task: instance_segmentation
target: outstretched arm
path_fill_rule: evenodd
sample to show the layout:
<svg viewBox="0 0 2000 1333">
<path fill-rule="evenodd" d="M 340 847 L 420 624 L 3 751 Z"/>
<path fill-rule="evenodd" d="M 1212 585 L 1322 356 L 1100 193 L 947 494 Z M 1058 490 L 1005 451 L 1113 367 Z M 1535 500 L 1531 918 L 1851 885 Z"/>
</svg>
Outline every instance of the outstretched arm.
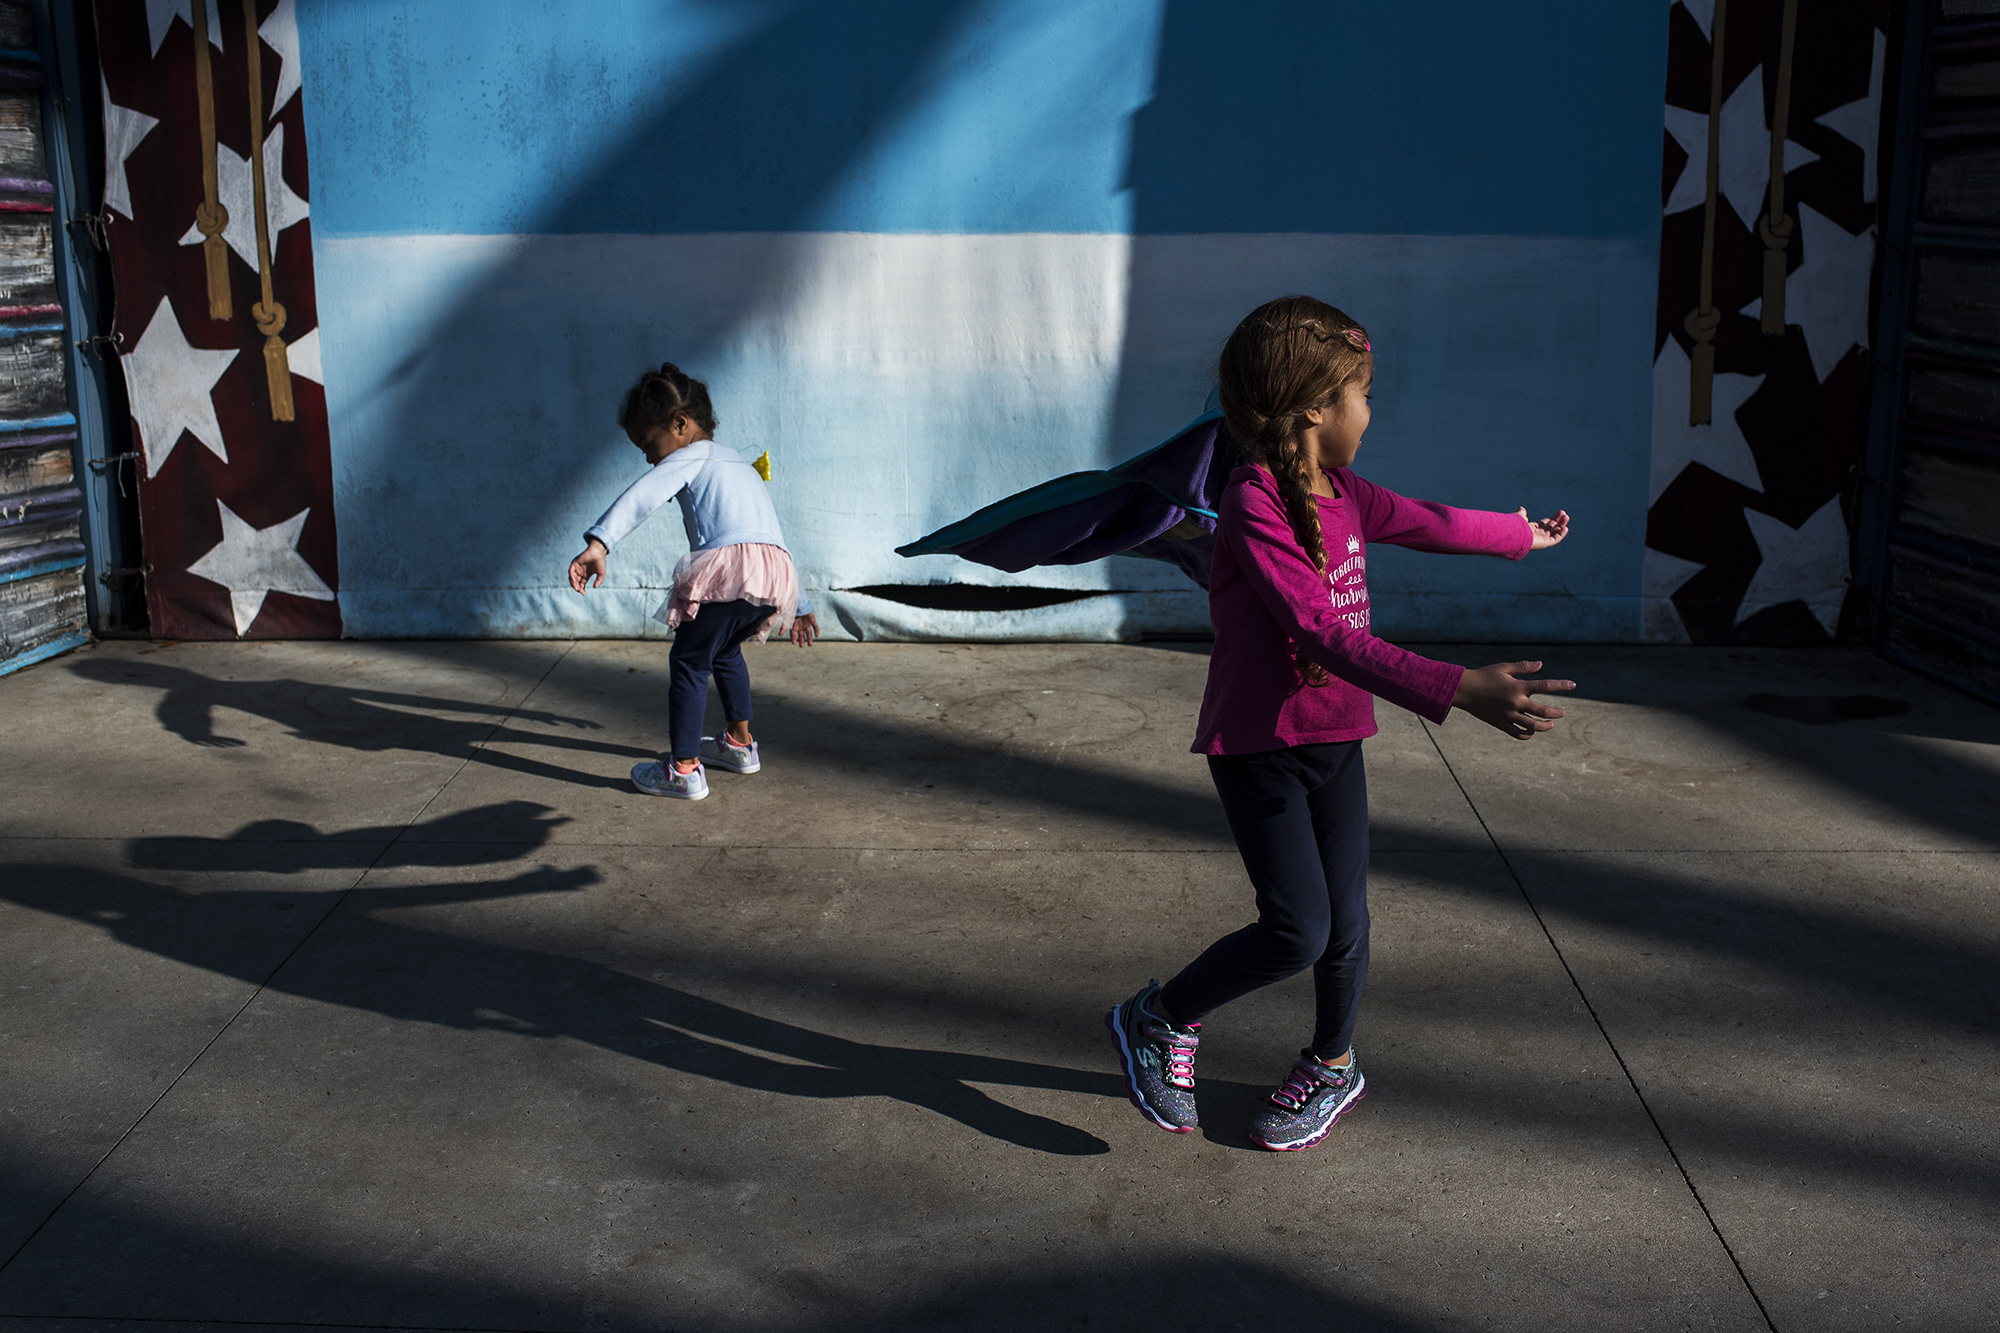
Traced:
<svg viewBox="0 0 2000 1333">
<path fill-rule="evenodd" d="M 1531 740 L 1537 733 L 1551 729 L 1566 712 L 1561 708 L 1535 703 L 1533 695 L 1575 690 L 1574 681 L 1548 679 L 1520 680 L 1517 675 L 1541 669 L 1541 661 L 1520 661 L 1467 670 L 1460 681 L 1452 706 L 1467 712 L 1518 740 Z"/>
<path fill-rule="evenodd" d="M 1539 520 L 1527 520 L 1527 511 L 1524 505 L 1514 512 L 1528 522 L 1532 535 L 1531 551 L 1542 550 L 1559 543 L 1568 535 L 1570 517 L 1565 510 L 1560 510 L 1552 517 Z"/>
</svg>

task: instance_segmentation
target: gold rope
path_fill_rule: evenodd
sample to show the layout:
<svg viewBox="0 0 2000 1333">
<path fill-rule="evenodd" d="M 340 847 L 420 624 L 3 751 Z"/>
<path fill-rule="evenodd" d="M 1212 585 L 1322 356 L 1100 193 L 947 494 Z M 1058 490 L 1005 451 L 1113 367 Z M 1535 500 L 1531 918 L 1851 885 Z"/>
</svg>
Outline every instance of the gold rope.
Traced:
<svg viewBox="0 0 2000 1333">
<path fill-rule="evenodd" d="M 242 0 L 247 36 L 247 61 L 251 131 L 253 191 L 262 300 L 251 308 L 257 329 L 266 336 L 263 350 L 274 421 L 292 421 L 295 415 L 288 356 L 281 336 L 286 320 L 286 311 L 274 298 L 264 159 L 265 132 L 262 99 L 261 56 L 255 0 Z"/>
<path fill-rule="evenodd" d="M 208 31 L 208 0 L 194 0 L 192 7 L 198 111 L 201 143 L 204 202 L 197 208 L 196 224 L 204 239 L 203 248 L 211 320 L 228 320 L 234 316 L 229 284 L 228 251 L 224 236 L 229 216 L 226 208 L 219 200 L 216 154 L 215 113 Z"/>
<path fill-rule="evenodd" d="M 1711 423 L 1715 351 L 1712 341 L 1721 321 L 1721 314 L 1713 307 L 1713 266 L 1719 179 L 1719 163 L 1725 26 L 1727 0 L 1716 0 L 1711 26 L 1712 53 L 1703 244 L 1700 275 L 1699 306 L 1686 317 L 1685 326 L 1694 343 L 1691 355 L 1690 425 L 1703 425 Z"/>
<path fill-rule="evenodd" d="M 1763 334 L 1776 336 L 1784 333 L 1787 253 L 1796 222 L 1784 213 L 1785 191 L 1784 147 L 1788 132 L 1788 116 L 1796 20 L 1797 0 L 1785 0 L 1782 16 L 1781 46 L 1775 103 L 1771 127 L 1769 203 L 1767 215 L 1760 219 L 1758 230 L 1765 245 L 1763 291 L 1760 324 Z"/>
</svg>

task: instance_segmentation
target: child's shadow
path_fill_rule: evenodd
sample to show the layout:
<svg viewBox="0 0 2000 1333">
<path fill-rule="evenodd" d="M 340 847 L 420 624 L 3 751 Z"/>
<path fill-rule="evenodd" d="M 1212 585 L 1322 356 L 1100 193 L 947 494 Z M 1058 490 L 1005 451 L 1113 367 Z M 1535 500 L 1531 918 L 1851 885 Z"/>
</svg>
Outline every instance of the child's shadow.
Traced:
<svg viewBox="0 0 2000 1333">
<path fill-rule="evenodd" d="M 106 684 L 144 687 L 164 691 L 155 711 L 161 726 L 190 744 L 210 748 L 240 748 L 247 743 L 215 730 L 215 710 L 226 707 L 274 722 L 299 739 L 364 752 L 411 750 L 474 761 L 519 773 L 608 790 L 626 790 L 624 779 L 575 770 L 493 748 L 510 742 L 543 748 L 644 759 L 656 758 L 652 750 L 574 736 L 516 730 L 507 723 L 522 722 L 587 731 L 602 729 L 595 721 L 505 705 L 284 678 L 219 681 L 176 666 L 108 657 L 77 660 L 70 668 L 74 675 Z"/>
<path fill-rule="evenodd" d="M 849 1039 L 712 1000 L 664 981 L 665 970 L 644 978 L 565 953 L 460 936 L 414 924 L 399 910 L 587 889 L 601 880 L 594 868 L 535 867 L 506 878 L 319 891 L 285 888 L 198 892 L 68 863 L 0 865 L 0 899 L 88 924 L 127 945 L 284 993 L 399 1020 L 469 1031 L 501 1031 L 532 1039 L 566 1038 L 659 1066 L 760 1093 L 819 1100 L 881 1097 L 929 1110 L 985 1135 L 1035 1151 L 1078 1156 L 1109 1152 L 1106 1143 L 1084 1129 L 996 1100 L 974 1084 L 1123 1099 L 1121 1082 L 1107 1067 L 1101 1073 L 1006 1057 Z M 248 826 L 232 838 L 156 838 L 127 844 L 132 865 L 162 869 L 200 866 L 281 875 L 314 868 L 351 868 L 372 844 L 268 823 Z M 514 858 L 519 847 L 437 849 L 422 841 L 394 844 L 376 865 L 469 865 Z M 536 842 L 558 821 L 541 807 L 520 803 L 471 813 L 477 820 L 505 814 Z M 895 1019 L 896 994 L 873 996 L 872 1009 Z M 763 966 L 757 976 L 760 989 L 783 981 Z M 792 989 L 824 981 L 797 975 Z M 846 982 L 848 1003 L 865 983 Z"/>
</svg>

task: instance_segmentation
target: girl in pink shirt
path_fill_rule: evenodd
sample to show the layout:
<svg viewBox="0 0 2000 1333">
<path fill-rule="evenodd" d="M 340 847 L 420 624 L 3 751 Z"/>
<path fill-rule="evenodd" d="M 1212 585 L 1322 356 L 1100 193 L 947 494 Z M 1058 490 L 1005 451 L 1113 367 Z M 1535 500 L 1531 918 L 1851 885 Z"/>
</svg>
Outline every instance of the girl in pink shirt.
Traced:
<svg viewBox="0 0 2000 1333">
<path fill-rule="evenodd" d="M 1516 662 L 1469 670 L 1416 655 L 1372 636 L 1365 574 L 1367 545 L 1375 541 L 1434 552 L 1522 557 L 1565 538 L 1568 514 L 1543 520 L 1406 499 L 1355 475 L 1350 469 L 1371 416 L 1372 348 L 1365 330 L 1340 311 L 1310 297 L 1292 296 L 1261 305 L 1238 326 L 1223 350 L 1218 373 L 1224 420 L 1244 455 L 1221 499 L 1209 591 L 1215 642 L 1193 750 L 1204 755 L 1256 895 L 1259 920 L 1217 941 L 1164 986 L 1153 982 L 1106 1014 L 1132 1101 L 1154 1124 L 1181 1134 L 1197 1128 L 1192 1069 L 1203 1018 L 1222 1004 L 1311 966 L 1316 986 L 1316 1026 L 1311 1040 L 1251 1127 L 1252 1140 L 1276 1151 L 1317 1145 L 1366 1089 L 1350 1044 L 1368 961 L 1367 810 L 1361 741 L 1374 734 L 1373 699 L 1377 695 L 1439 724 L 1455 706 L 1523 741 L 1553 726 L 1564 710 L 1534 702 L 1532 695 L 1574 689 L 1573 681 L 1517 679 L 1542 663 Z"/>
</svg>

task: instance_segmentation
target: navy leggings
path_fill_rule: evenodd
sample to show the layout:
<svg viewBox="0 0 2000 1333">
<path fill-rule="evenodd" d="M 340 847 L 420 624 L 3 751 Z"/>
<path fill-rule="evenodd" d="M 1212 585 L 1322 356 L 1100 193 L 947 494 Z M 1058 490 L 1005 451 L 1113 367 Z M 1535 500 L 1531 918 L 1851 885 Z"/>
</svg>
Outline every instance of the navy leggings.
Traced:
<svg viewBox="0 0 2000 1333">
<path fill-rule="evenodd" d="M 742 600 L 701 604 L 694 618 L 681 621 L 670 648 L 669 725 L 672 759 L 698 759 L 710 676 L 714 677 L 728 723 L 750 720 L 753 713 L 747 666 L 740 647 L 772 613 L 771 607 Z"/>
<path fill-rule="evenodd" d="M 1337 1059 L 1349 1049 L 1369 960 L 1369 919 L 1366 896 L 1369 849 L 1366 785 L 1360 740 L 1342 743 L 1304 745 L 1271 752 L 1209 757 L 1210 772 L 1256 895 L 1259 920 L 1215 942 L 1162 989 L 1159 1003 L 1176 1024 L 1198 1022 L 1213 1010 L 1252 991 L 1313 967 L 1317 1020 L 1310 1050 L 1324 1059 Z"/>
</svg>

